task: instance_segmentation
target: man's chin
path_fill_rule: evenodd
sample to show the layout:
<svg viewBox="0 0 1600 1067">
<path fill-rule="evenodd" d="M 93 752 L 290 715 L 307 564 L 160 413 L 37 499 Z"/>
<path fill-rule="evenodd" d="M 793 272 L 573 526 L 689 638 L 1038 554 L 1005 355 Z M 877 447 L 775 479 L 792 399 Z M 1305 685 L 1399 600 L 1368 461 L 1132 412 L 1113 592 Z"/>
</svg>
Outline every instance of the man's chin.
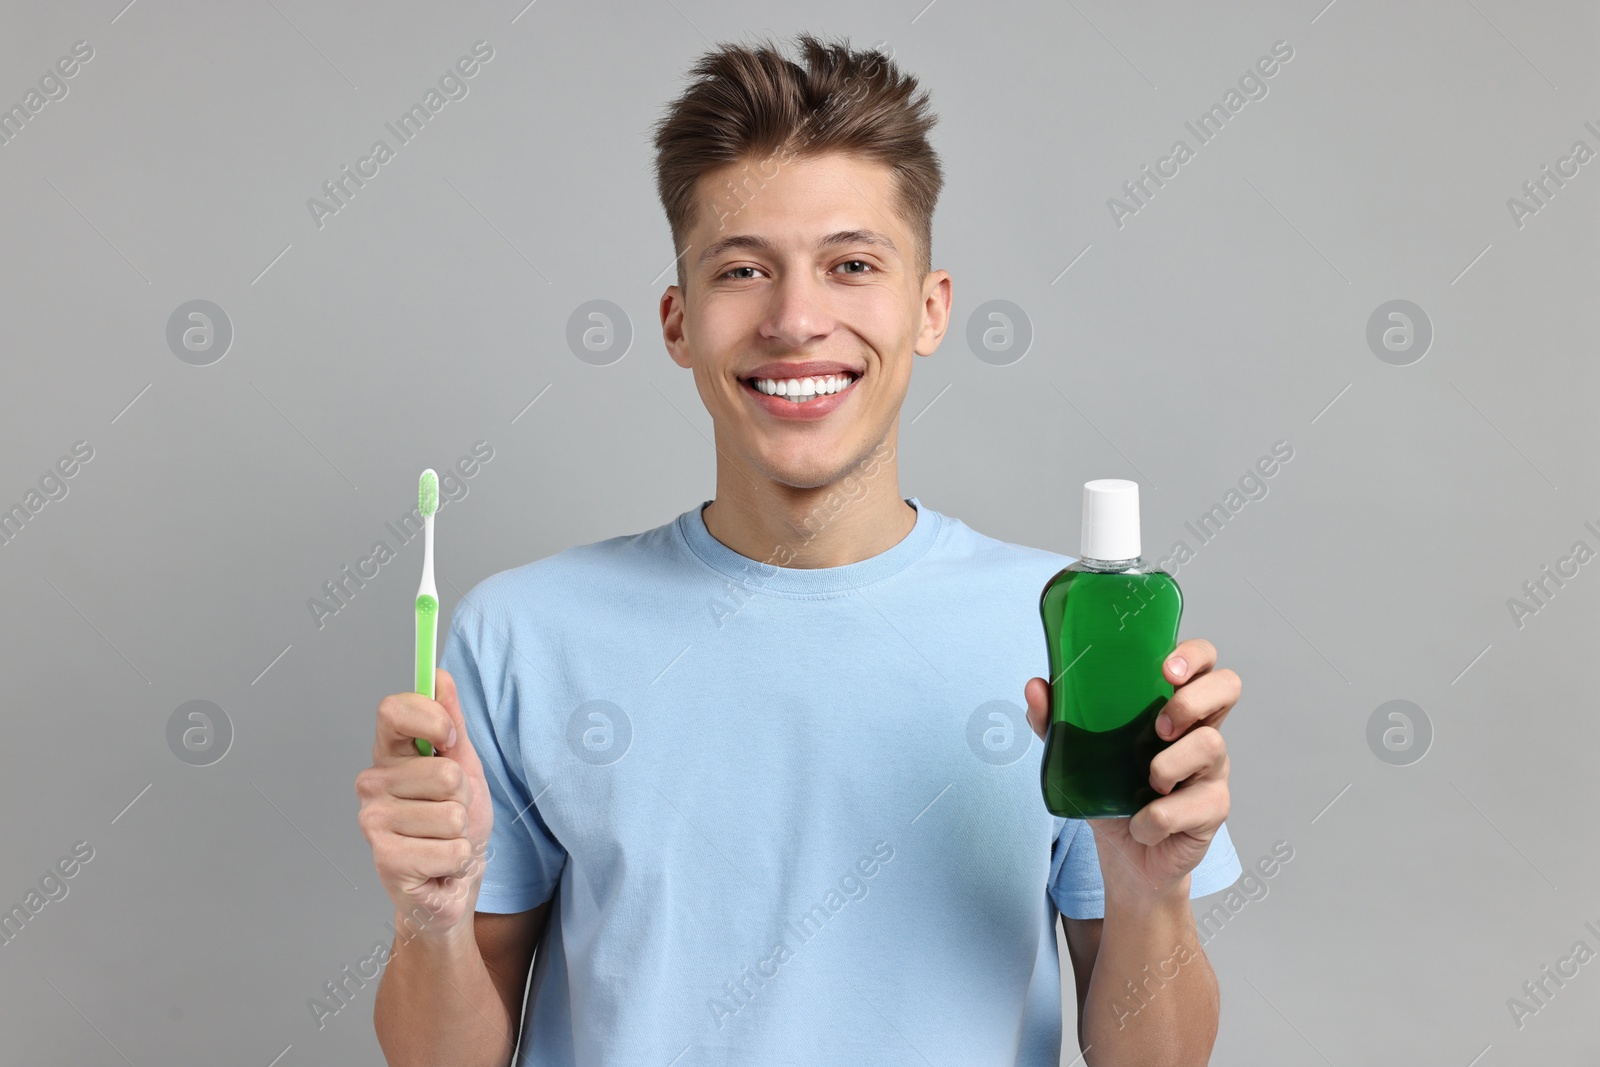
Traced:
<svg viewBox="0 0 1600 1067">
<path fill-rule="evenodd" d="M 814 490 L 826 488 L 836 483 L 849 472 L 850 464 L 840 451 L 810 449 L 774 457 L 768 455 L 759 466 L 760 471 L 771 481 L 796 490 Z"/>
<path fill-rule="evenodd" d="M 753 439 L 746 437 L 742 448 L 723 450 L 744 456 L 749 468 L 771 481 L 799 490 L 824 489 L 847 480 L 865 478 L 876 472 L 880 464 L 873 462 L 874 455 L 881 459 L 881 449 L 888 446 L 866 447 L 855 435 L 834 431 L 825 434 L 757 433 Z"/>
<path fill-rule="evenodd" d="M 861 464 L 842 456 L 835 456 L 825 463 L 792 466 L 774 465 L 768 469 L 768 476 L 773 481 L 797 490 L 812 491 L 827 490 L 854 481 L 861 481 L 864 477 L 860 470 Z"/>
</svg>

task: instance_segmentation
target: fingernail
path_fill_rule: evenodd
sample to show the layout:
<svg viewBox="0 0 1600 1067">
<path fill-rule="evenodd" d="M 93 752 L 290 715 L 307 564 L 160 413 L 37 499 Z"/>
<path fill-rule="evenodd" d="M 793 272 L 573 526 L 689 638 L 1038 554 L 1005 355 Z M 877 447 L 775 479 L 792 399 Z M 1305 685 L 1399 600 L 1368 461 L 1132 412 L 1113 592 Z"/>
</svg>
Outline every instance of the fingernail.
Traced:
<svg viewBox="0 0 1600 1067">
<path fill-rule="evenodd" d="M 452 724 L 447 741 L 446 747 L 450 748 L 454 746 L 456 742 L 456 728 Z"/>
<path fill-rule="evenodd" d="M 1187 664 L 1185 658 L 1174 656 L 1168 659 L 1168 668 L 1176 677 L 1182 677 L 1187 668 Z"/>
<path fill-rule="evenodd" d="M 1166 737 L 1171 732 L 1172 726 L 1170 718 L 1167 714 L 1163 713 L 1158 717 L 1156 725 L 1159 736 Z"/>
</svg>

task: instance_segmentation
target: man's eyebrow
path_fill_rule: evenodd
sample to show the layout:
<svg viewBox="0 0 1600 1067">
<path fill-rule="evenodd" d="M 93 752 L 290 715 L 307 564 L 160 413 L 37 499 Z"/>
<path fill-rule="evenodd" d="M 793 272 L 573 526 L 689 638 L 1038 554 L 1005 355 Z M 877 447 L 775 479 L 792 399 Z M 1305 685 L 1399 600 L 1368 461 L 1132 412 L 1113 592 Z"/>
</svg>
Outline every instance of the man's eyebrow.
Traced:
<svg viewBox="0 0 1600 1067">
<path fill-rule="evenodd" d="M 751 234 L 735 234 L 712 243 L 698 256 L 697 263 L 702 265 L 707 261 L 736 249 L 748 249 L 774 255 L 776 248 L 765 238 Z M 828 247 L 844 244 L 867 244 L 879 246 L 898 256 L 898 250 L 893 241 L 886 235 L 875 231 L 863 229 L 854 229 L 834 232 L 819 239 L 816 244 L 816 250 L 820 251 Z"/>
</svg>

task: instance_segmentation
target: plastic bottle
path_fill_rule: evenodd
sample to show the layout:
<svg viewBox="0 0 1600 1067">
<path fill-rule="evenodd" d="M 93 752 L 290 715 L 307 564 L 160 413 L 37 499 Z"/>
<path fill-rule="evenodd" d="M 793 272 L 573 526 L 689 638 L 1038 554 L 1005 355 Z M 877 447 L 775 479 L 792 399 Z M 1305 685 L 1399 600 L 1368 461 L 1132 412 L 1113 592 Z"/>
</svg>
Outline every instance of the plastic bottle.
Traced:
<svg viewBox="0 0 1600 1067">
<path fill-rule="evenodd" d="M 1175 648 L 1182 607 L 1182 593 L 1172 576 L 1141 559 L 1138 485 L 1125 479 L 1097 479 L 1084 483 L 1081 557 L 1052 577 L 1041 592 L 1040 610 L 1049 649 L 1051 704 L 1041 769 L 1041 785 L 1047 809 L 1056 815 L 1077 818 L 1130 816 L 1159 795 L 1149 783 L 1150 760 L 1171 743 L 1157 736 L 1154 721 L 1174 691 L 1163 675 L 1163 661 Z"/>
</svg>

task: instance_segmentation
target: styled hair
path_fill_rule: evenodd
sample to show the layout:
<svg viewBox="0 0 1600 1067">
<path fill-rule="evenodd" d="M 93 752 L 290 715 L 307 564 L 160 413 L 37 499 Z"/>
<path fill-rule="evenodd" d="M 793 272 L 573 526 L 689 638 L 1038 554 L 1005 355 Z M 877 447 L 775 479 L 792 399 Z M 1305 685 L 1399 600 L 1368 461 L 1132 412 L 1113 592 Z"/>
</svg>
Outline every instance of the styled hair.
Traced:
<svg viewBox="0 0 1600 1067">
<path fill-rule="evenodd" d="M 913 256 L 919 280 L 930 271 L 932 217 L 943 182 L 941 164 L 926 135 L 937 120 L 915 78 L 900 72 L 889 55 L 877 49 L 850 49 L 847 39 L 829 44 L 803 31 L 796 36 L 804 66 L 785 58 L 769 40 L 753 47 L 726 43 L 700 57 L 690 72 L 691 83 L 655 125 L 657 187 L 678 256 L 678 285 L 684 285 L 683 257 L 698 205 L 724 219 L 739 210 L 786 162 L 840 151 L 889 166 L 894 174 L 895 208 L 918 244 Z M 738 181 L 710 193 L 703 205 L 696 203 L 697 180 L 709 170 L 744 161 Z"/>
</svg>

